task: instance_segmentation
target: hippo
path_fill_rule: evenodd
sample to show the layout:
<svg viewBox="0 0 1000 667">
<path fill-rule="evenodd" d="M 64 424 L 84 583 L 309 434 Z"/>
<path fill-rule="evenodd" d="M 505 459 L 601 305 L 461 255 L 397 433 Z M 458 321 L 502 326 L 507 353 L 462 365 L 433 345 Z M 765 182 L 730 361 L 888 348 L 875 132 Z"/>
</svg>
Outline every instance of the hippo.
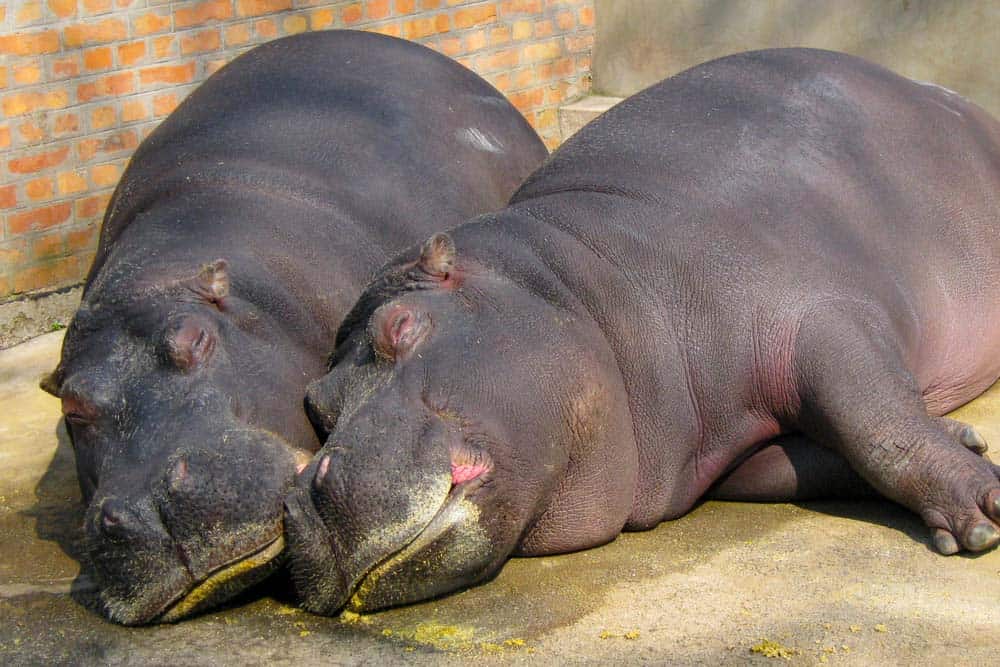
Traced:
<svg viewBox="0 0 1000 667">
<path fill-rule="evenodd" d="M 283 501 L 296 473 L 322 444 L 306 415 L 302 399 L 308 382 L 322 375 L 340 323 L 375 270 L 396 253 L 432 233 L 502 206 L 548 152 L 524 118 L 488 83 L 459 64 L 423 46 L 381 35 L 351 31 L 326 31 L 276 39 L 239 57 L 206 80 L 139 146 L 110 201 L 79 310 L 67 330 L 59 365 L 42 386 L 60 398 L 86 508 L 84 523 L 84 561 L 92 568 L 106 616 L 122 625 L 173 621 L 220 603 L 278 568 L 283 550 Z"/>
<path fill-rule="evenodd" d="M 985 444 L 973 428 L 940 416 L 981 393 L 1000 376 L 1000 303 L 992 287 L 1000 280 L 1000 124 L 953 92 L 911 81 L 850 55 L 798 48 L 748 52 L 697 65 L 620 103 L 573 136 L 525 181 L 503 211 L 482 215 L 403 253 L 370 282 L 339 330 L 329 373 L 308 386 L 308 410 L 327 439 L 287 497 L 285 526 L 293 581 L 306 609 L 327 615 L 343 608 L 364 612 L 440 595 L 490 578 L 511 555 L 547 555 L 589 548 L 683 515 L 707 496 L 776 501 L 871 491 L 910 508 L 931 528 L 933 543 L 942 554 L 990 549 L 1000 540 L 1000 469 L 981 455 Z"/>
</svg>

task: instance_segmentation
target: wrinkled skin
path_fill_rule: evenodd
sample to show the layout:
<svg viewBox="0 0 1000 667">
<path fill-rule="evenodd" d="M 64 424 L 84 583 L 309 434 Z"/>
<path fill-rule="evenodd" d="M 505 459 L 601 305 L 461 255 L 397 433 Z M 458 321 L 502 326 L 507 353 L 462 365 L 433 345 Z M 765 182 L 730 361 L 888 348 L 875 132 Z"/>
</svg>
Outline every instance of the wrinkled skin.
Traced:
<svg viewBox="0 0 1000 667">
<path fill-rule="evenodd" d="M 527 180 L 504 211 L 473 220 L 410 251 L 375 278 L 341 329 L 331 371 L 307 390 L 308 411 L 328 439 L 285 502 L 294 579 L 307 608 L 329 614 L 342 607 L 370 610 L 441 594 L 490 577 L 510 554 L 550 554 L 586 548 L 684 514 L 704 496 L 770 500 L 880 493 L 921 515 L 941 553 L 990 550 L 1000 539 L 1000 470 L 981 455 L 986 445 L 972 428 L 939 416 L 976 396 L 1000 376 L 1000 304 L 992 288 L 1000 274 L 1000 126 L 982 111 L 947 90 L 906 80 L 859 59 L 824 51 L 789 49 L 742 54 L 701 65 L 627 99 L 573 137 Z"/>
<path fill-rule="evenodd" d="M 221 70 L 200 87 L 139 147 L 111 202 L 79 312 L 68 329 L 59 366 L 43 385 L 61 398 L 87 512 L 84 525 L 88 563 L 96 577 L 109 619 L 128 624 L 175 620 L 223 601 L 273 570 L 283 549 L 282 502 L 295 475 L 321 445 L 301 406 L 306 383 L 324 373 L 337 328 L 373 270 L 406 245 L 481 212 L 498 209 L 545 154 L 544 146 L 519 114 L 486 82 L 452 61 L 418 45 L 373 34 L 333 30 L 288 38 L 254 49 Z"/>
</svg>

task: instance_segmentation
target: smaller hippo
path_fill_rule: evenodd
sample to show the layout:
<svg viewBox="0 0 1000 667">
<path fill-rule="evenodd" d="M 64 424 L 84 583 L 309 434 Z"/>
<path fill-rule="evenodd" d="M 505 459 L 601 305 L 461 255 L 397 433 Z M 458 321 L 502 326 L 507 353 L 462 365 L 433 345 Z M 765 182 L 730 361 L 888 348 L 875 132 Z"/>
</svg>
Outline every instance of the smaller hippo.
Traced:
<svg viewBox="0 0 1000 667">
<path fill-rule="evenodd" d="M 554 554 L 591 547 L 685 514 L 717 484 L 719 496 L 773 500 L 853 493 L 863 482 L 921 516 L 941 554 L 990 549 L 1000 541 L 1000 469 L 979 455 L 985 445 L 972 428 L 939 416 L 984 392 L 1000 375 L 1000 153 L 1000 123 L 952 92 L 908 80 L 850 55 L 807 49 L 779 49 L 735 55 L 695 67 L 627 99 L 575 135 L 526 181 L 503 212 L 484 215 L 405 253 L 372 281 L 341 327 L 329 374 L 309 386 L 307 403 L 327 441 L 286 499 L 286 525 L 294 580 L 306 609 L 329 614 L 343 607 L 366 611 L 432 597 L 489 578 L 509 556 Z"/>
<path fill-rule="evenodd" d="M 176 620 L 219 603 L 270 573 L 281 563 L 283 500 L 297 472 L 321 445 L 301 403 L 307 382 L 322 375 L 338 326 L 374 270 L 404 247 L 481 212 L 499 209 L 527 174 L 543 160 L 547 150 L 522 116 L 488 83 L 454 61 L 415 43 L 360 31 L 326 31 L 279 39 L 247 52 L 212 76 L 185 100 L 139 147 L 112 198 L 79 310 L 68 329 L 59 366 L 43 386 L 60 398 L 85 503 L 85 558 L 97 581 L 107 617 L 124 625 Z M 322 295 L 311 288 L 317 281 L 329 287 Z"/>
</svg>

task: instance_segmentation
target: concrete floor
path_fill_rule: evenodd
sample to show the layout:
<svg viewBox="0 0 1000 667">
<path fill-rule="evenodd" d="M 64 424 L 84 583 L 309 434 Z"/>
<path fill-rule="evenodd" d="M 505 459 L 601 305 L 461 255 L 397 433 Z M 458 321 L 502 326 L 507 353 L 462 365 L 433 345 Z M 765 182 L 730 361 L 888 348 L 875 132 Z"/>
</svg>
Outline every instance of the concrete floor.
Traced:
<svg viewBox="0 0 1000 667">
<path fill-rule="evenodd" d="M 73 558 L 81 513 L 69 445 L 58 426 L 59 402 L 37 389 L 38 379 L 56 364 L 62 334 L 54 332 L 0 353 L 0 636 L 0 664 L 283 665 L 333 664 L 524 663 L 571 664 L 762 664 L 785 661 L 805 665 L 940 664 L 997 665 L 1000 648 L 1000 551 L 977 557 L 939 557 L 930 550 L 923 525 L 911 514 L 887 503 L 844 503 L 776 504 L 706 503 L 684 518 L 645 533 L 627 534 L 603 548 L 556 557 L 512 560 L 493 582 L 443 599 L 363 617 L 324 619 L 296 610 L 287 594 L 287 582 L 279 579 L 248 594 L 231 607 L 172 626 L 127 628 L 111 625 L 89 609 L 94 589 Z M 961 411 L 958 416 L 974 423 L 1000 446 L 1000 387 Z"/>
</svg>

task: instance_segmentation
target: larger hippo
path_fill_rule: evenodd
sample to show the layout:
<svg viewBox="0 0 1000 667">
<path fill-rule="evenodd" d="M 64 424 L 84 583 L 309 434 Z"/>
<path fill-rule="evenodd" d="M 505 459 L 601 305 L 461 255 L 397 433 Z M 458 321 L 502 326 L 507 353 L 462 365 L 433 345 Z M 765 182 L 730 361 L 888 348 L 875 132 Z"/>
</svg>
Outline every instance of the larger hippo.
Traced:
<svg viewBox="0 0 1000 667">
<path fill-rule="evenodd" d="M 296 471 L 321 445 L 302 407 L 306 384 L 323 373 L 338 325 L 375 269 L 395 253 L 436 230 L 503 205 L 522 179 L 545 158 L 546 149 L 518 112 L 492 87 L 464 67 L 422 46 L 374 34 L 334 30 L 281 39 L 252 50 L 213 75 L 152 133 L 136 152 L 110 203 L 80 309 L 66 333 L 61 362 L 44 386 L 61 398 L 85 503 L 86 557 L 95 573 L 108 617 L 125 624 L 175 620 L 225 599 L 271 571 L 282 548 L 282 502 Z"/>
<path fill-rule="evenodd" d="M 328 614 L 344 606 L 363 611 L 435 596 L 491 576 L 511 554 L 542 555 L 588 548 L 684 514 L 721 479 L 728 497 L 783 499 L 850 489 L 851 479 L 832 480 L 848 463 L 871 487 L 922 516 L 942 553 L 986 550 L 1000 541 L 1000 470 L 978 454 L 983 444 L 972 429 L 938 416 L 978 395 L 1000 376 L 1000 126 L 979 108 L 940 87 L 915 83 L 855 57 L 817 50 L 787 49 L 739 54 L 695 67 L 627 99 L 573 137 L 524 183 L 505 211 L 480 217 L 413 249 L 378 275 L 345 319 L 329 374 L 309 387 L 308 401 L 328 439 L 286 500 L 286 527 L 296 585 L 308 609 Z M 799 465 L 828 449 L 834 465 L 798 478 Z"/>
</svg>

